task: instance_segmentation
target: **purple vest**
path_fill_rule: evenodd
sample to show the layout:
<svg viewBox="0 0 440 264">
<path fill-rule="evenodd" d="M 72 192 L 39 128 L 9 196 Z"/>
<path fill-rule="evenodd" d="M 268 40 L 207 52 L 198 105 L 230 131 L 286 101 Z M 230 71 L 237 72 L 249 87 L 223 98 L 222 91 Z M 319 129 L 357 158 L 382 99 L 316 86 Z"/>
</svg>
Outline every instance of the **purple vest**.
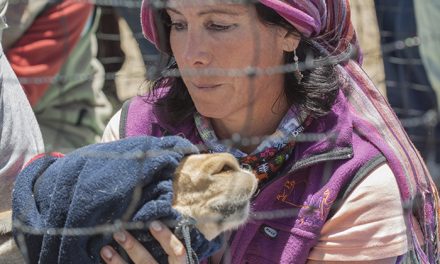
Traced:
<svg viewBox="0 0 440 264">
<path fill-rule="evenodd" d="M 235 232 L 231 240 L 230 254 L 232 263 L 305 263 L 310 251 L 318 241 L 322 227 L 328 218 L 338 206 L 338 201 L 342 200 L 363 177 L 386 160 L 377 147 L 356 132 L 355 125 L 358 121 L 349 108 L 341 91 L 330 114 L 311 122 L 313 123 L 303 132 L 308 135 L 319 134 L 323 137 L 307 142 L 298 142 L 284 172 L 261 188 L 252 205 L 253 211 L 251 221 Z M 144 101 L 143 97 L 138 96 L 133 99 L 122 108 L 120 138 L 141 135 L 163 136 L 168 135 L 180 135 L 188 139 L 195 144 L 202 143 L 193 120 L 188 120 L 177 126 L 164 123 L 159 111 L 151 104 Z"/>
</svg>

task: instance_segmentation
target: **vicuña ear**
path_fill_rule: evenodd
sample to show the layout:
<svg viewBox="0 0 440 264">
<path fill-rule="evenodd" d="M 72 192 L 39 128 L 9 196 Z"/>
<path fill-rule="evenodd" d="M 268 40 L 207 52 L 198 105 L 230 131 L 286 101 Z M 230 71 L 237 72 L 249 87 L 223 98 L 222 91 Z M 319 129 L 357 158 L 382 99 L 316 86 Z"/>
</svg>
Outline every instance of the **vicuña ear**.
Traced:
<svg viewBox="0 0 440 264">
<path fill-rule="evenodd" d="M 224 153 L 215 153 L 213 154 L 197 154 L 186 157 L 182 160 L 180 165 L 178 169 L 182 174 L 190 175 L 193 182 L 198 182 L 200 179 L 207 178 L 216 174 L 228 171 L 239 171 L 239 166 L 238 162 L 232 154 Z"/>
<path fill-rule="evenodd" d="M 200 179 L 205 178 L 207 174 L 206 169 L 204 169 L 204 165 L 205 161 L 206 158 L 204 154 L 195 154 L 186 157 L 183 159 L 181 161 L 178 168 L 176 169 L 176 173 L 181 175 L 179 176 L 182 177 L 186 177 L 185 181 L 189 181 L 193 183 L 193 184 L 197 184 L 198 183 Z"/>
<path fill-rule="evenodd" d="M 208 154 L 201 165 L 203 166 L 205 171 L 212 175 L 214 174 L 218 174 L 223 172 L 232 171 L 238 171 L 240 167 L 238 162 L 235 157 L 230 154 L 226 153 L 218 153 L 214 154 Z"/>
</svg>

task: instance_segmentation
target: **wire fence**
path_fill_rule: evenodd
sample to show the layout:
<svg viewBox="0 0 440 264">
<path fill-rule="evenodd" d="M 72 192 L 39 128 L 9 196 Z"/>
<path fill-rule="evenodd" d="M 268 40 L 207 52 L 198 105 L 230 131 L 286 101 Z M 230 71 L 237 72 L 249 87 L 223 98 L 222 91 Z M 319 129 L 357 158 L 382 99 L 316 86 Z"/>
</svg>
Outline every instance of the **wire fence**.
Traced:
<svg viewBox="0 0 440 264">
<path fill-rule="evenodd" d="M 139 28 L 130 28 L 130 20 L 140 23 L 138 17 L 123 16 L 123 12 L 119 8 L 139 13 L 142 1 L 116 0 L 84 1 L 77 1 L 91 3 L 102 9 L 102 17 L 113 20 L 119 28 L 110 32 L 106 32 L 104 27 L 99 28 L 95 35 L 98 42 L 98 59 L 106 71 L 102 78 L 104 85 L 103 89 L 107 96 L 113 96 L 114 112 L 119 108 L 124 99 L 146 92 L 145 80 L 151 78 L 159 73 L 168 77 L 197 76 L 215 76 L 236 77 L 247 76 L 251 78 L 256 76 L 289 73 L 297 70 L 296 65 L 288 64 L 275 67 L 261 68 L 250 65 L 245 68 L 231 69 L 210 68 L 199 70 L 186 70 L 166 69 L 164 62 L 168 59 L 165 54 L 158 53 L 145 39 Z M 427 161 L 431 164 L 431 173 L 436 177 L 440 175 L 435 164 L 440 163 L 440 155 L 437 156 L 439 141 L 437 136 L 440 132 L 437 103 L 432 103 L 428 106 L 422 102 L 422 106 L 418 108 L 408 109 L 406 104 L 392 105 L 401 119 L 402 123 L 414 140 Z M 132 230 L 146 229 L 150 223 L 124 221 L 119 219 L 98 226 L 74 228 L 53 227 L 35 228 L 24 225 L 18 218 L 14 223 L 14 227 L 18 230 L 17 240 L 23 253 L 27 252 L 24 234 L 37 235 L 70 236 L 92 236 L 100 234 L 111 234 L 121 229 Z M 424 42 L 440 42 L 440 35 L 433 33 L 431 38 L 422 38 L 416 35 L 407 35 L 400 39 L 394 39 L 388 42 L 382 41 L 380 52 L 362 46 L 364 58 L 375 57 L 381 63 L 381 55 L 387 63 L 402 64 L 406 67 L 424 67 L 421 58 L 395 56 L 400 52 L 419 48 Z M 384 80 L 375 80 L 377 85 L 386 84 L 388 97 L 396 93 L 389 93 L 390 89 L 399 90 L 404 102 L 413 100 L 411 91 L 435 93 L 431 85 L 424 83 L 407 83 L 403 88 L 401 82 L 388 79 L 386 70 Z M 72 75 L 66 75 L 27 77 L 18 76 L 21 84 L 62 83 L 89 81 L 93 80 L 94 76 L 86 72 Z M 352 48 L 338 55 L 319 58 L 308 56 L 299 63 L 299 70 L 303 71 L 324 65 L 343 63 L 354 57 L 356 53 Z M 265 220 L 277 218 L 296 217 L 299 209 L 290 209 L 262 212 L 251 212 L 250 221 Z M 265 140 L 269 135 L 258 137 L 242 137 L 239 132 L 229 139 L 222 140 L 221 143 L 229 147 L 257 145 Z M 325 139 L 331 142 L 336 139 L 336 135 L 326 134 L 309 134 L 305 133 L 295 137 L 295 142 L 311 142 Z M 87 153 L 85 158 L 105 158 L 117 161 L 121 159 L 120 153 Z M 131 47 L 118 51 L 110 50 L 100 53 L 100 49 L 105 50 L 105 45 L 114 46 L 119 46 L 121 42 L 131 43 Z M 143 161 L 151 153 L 133 153 L 133 155 L 124 157 Z M 10 0 L 10 12 L 14 12 L 13 5 L 28 5 L 28 0 Z M 388 38 L 393 34 L 388 30 L 379 29 L 378 33 L 383 39 Z M 119 79 L 123 79 L 135 87 L 120 87 L 115 83 Z M 166 1 L 153 1 L 158 9 L 166 7 Z M 377 10 L 378 17 L 373 19 L 381 20 L 381 12 L 386 12 L 388 7 L 384 7 Z M 259 1 L 242 0 L 231 2 L 248 4 Z M 60 124 L 58 128 L 62 135 L 68 128 Z M 202 145 L 196 145 L 201 152 L 207 151 L 206 146 Z M 47 144 L 47 151 L 55 151 L 59 150 Z M 129 63 L 129 69 L 121 70 L 124 63 Z M 130 68 L 130 60 L 135 61 L 136 68 Z M 130 49 L 137 49 L 133 56 L 124 53 L 134 51 Z M 259 61 L 259 55 L 255 53 L 253 61 Z M 127 23 L 128 27 L 122 27 L 120 23 Z M 249 128 L 243 124 L 242 132 Z M 60 1 L 46 1 L 50 3 L 56 4 Z M 10 25 L 11 29 L 22 25 Z M 58 96 L 66 96 L 61 90 Z M 322 179 L 328 179 L 329 175 L 324 175 Z M 133 198 L 134 205 L 139 202 Z M 158 71 L 152 75 L 151 71 Z M 138 82 L 129 82 L 134 79 Z M 254 41 L 258 41 L 257 35 Z"/>
</svg>

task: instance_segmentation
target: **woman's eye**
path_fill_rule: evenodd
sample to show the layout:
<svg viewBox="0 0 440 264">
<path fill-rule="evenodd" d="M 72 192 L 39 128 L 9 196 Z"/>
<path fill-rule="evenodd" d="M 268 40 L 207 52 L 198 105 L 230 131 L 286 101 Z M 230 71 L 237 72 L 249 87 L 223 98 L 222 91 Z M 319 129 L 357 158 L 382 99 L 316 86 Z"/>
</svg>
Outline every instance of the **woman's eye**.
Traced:
<svg viewBox="0 0 440 264">
<path fill-rule="evenodd" d="M 226 31 L 234 27 L 236 25 L 224 25 L 212 23 L 209 23 L 207 26 L 208 29 L 214 31 Z"/>
<path fill-rule="evenodd" d="M 186 24 L 181 22 L 172 22 L 171 25 L 171 29 L 178 31 L 181 31 L 185 29 L 186 28 Z"/>
</svg>

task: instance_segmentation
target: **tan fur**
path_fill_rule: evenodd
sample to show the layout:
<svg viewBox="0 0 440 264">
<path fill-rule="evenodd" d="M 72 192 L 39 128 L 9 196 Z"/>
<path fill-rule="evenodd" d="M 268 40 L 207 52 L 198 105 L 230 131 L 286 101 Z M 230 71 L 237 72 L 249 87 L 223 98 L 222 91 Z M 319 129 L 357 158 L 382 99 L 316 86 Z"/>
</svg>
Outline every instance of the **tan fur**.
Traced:
<svg viewBox="0 0 440 264">
<path fill-rule="evenodd" d="M 248 218 L 250 207 L 250 199 L 257 187 L 257 179 L 253 173 L 240 167 L 237 161 L 231 154 L 223 153 L 216 154 L 204 154 L 192 155 L 184 158 L 176 170 L 173 185 L 174 196 L 173 207 L 182 214 L 194 218 L 197 222 L 196 226 L 201 233 L 209 240 L 211 240 L 224 231 L 237 228 L 241 225 L 245 223 Z"/>
</svg>

